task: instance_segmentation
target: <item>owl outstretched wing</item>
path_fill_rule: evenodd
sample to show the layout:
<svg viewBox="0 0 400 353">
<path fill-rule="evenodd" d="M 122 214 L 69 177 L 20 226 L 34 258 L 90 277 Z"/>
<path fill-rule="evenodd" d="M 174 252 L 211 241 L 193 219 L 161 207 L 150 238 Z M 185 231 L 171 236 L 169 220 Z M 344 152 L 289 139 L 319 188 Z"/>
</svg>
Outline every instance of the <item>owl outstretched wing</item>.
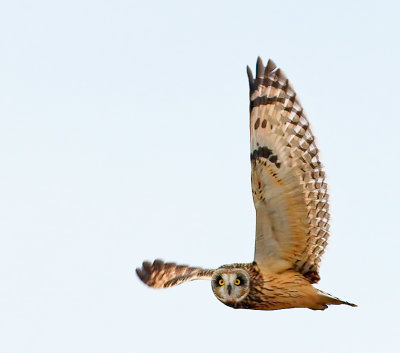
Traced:
<svg viewBox="0 0 400 353">
<path fill-rule="evenodd" d="M 139 278 L 147 285 L 154 288 L 166 288 L 180 284 L 184 282 L 199 279 L 207 279 L 211 280 L 214 270 L 211 270 L 194 267 L 190 267 L 186 265 L 178 265 L 174 263 L 165 263 L 161 260 L 157 259 L 152 264 L 146 261 L 142 263 L 142 268 L 137 268 L 136 272 Z"/>
<path fill-rule="evenodd" d="M 255 260 L 260 268 L 278 272 L 293 268 L 300 272 L 312 283 L 319 281 L 318 267 L 327 242 L 329 226 L 328 196 L 324 170 L 318 156 L 318 151 L 307 119 L 292 87 L 282 71 L 269 59 L 266 68 L 258 57 L 255 79 L 248 67 L 250 90 L 250 128 L 252 193 L 256 211 L 256 227 Z"/>
</svg>

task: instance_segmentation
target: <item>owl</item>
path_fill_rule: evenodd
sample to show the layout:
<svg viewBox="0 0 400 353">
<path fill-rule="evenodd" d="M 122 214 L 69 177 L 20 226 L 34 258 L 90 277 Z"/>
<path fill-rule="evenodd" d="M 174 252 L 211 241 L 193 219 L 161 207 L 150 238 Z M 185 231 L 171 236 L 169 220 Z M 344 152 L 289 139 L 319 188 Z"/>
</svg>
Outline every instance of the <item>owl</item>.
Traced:
<svg viewBox="0 0 400 353">
<path fill-rule="evenodd" d="M 136 269 L 137 276 L 147 285 L 154 288 L 166 288 L 197 279 L 211 280 L 212 292 L 225 305 L 238 309 L 276 310 L 290 308 L 307 308 L 315 310 L 324 310 L 330 305 L 346 304 L 353 307 L 357 305 L 339 299 L 314 287 L 313 284 L 319 282 L 319 265 L 329 237 L 329 211 L 327 185 L 325 181 L 325 172 L 318 155 L 318 150 L 308 121 L 294 90 L 283 72 L 270 59 L 265 67 L 258 57 L 255 79 L 249 67 L 247 67 L 250 89 L 250 149 L 252 194 L 256 212 L 255 253 L 253 262 L 224 265 L 216 269 L 205 269 L 156 260 L 152 263 L 144 261 L 141 268 Z"/>
</svg>

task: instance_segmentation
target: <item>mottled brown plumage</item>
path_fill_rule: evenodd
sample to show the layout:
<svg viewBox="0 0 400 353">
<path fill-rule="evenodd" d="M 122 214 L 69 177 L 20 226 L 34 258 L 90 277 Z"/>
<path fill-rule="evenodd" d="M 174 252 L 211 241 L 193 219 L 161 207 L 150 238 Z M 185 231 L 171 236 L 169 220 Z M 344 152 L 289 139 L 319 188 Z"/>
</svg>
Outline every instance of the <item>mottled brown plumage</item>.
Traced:
<svg viewBox="0 0 400 353">
<path fill-rule="evenodd" d="M 141 280 L 149 286 L 155 288 L 165 288 L 196 279 L 210 279 L 215 296 L 223 303 L 234 308 L 269 310 L 300 307 L 322 310 L 331 304 L 344 304 L 355 306 L 314 288 L 312 284 L 319 281 L 319 265 L 327 243 L 329 227 L 328 196 L 323 167 L 319 159 L 318 152 L 310 126 L 295 92 L 283 72 L 269 59 L 266 68 L 258 57 L 255 78 L 247 67 L 250 87 L 250 154 L 252 170 L 251 176 L 253 198 L 256 211 L 256 235 L 254 263 L 225 265 L 215 270 L 205 270 L 156 260 L 152 263 L 144 262 L 142 268 L 136 270 Z"/>
</svg>

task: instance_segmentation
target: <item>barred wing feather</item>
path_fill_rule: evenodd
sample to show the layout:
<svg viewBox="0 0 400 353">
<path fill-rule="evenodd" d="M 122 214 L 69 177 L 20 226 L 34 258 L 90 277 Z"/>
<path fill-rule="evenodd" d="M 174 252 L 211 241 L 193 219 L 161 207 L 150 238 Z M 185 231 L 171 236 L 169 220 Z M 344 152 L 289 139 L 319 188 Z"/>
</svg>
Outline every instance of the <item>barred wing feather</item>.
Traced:
<svg viewBox="0 0 400 353">
<path fill-rule="evenodd" d="M 253 198 L 256 210 L 256 227 L 255 260 L 260 268 L 271 271 L 280 272 L 291 268 L 301 272 L 312 283 L 319 281 L 318 267 L 327 242 L 329 226 L 328 197 L 323 167 L 319 160 L 318 151 L 309 124 L 294 90 L 281 70 L 270 60 L 265 68 L 260 58 L 258 58 L 255 79 L 248 67 L 250 90 L 250 137 L 252 174 L 251 172 Z"/>
<path fill-rule="evenodd" d="M 137 268 L 136 272 L 139 278 L 147 285 L 154 288 L 166 288 L 180 284 L 184 282 L 200 279 L 211 280 L 214 270 L 210 269 L 205 269 L 197 267 L 190 267 L 186 265 L 178 265 L 175 263 L 166 263 L 159 259 L 157 259 L 152 263 L 144 261 L 141 268 Z"/>
</svg>

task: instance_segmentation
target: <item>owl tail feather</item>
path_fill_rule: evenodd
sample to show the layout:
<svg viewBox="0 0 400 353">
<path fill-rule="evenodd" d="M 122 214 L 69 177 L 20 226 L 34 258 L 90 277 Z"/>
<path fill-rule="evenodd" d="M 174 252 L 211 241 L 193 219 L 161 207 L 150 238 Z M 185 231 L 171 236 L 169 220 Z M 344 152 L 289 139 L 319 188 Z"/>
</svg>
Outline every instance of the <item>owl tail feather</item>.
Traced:
<svg viewBox="0 0 400 353">
<path fill-rule="evenodd" d="M 340 299 L 320 290 L 318 290 L 318 297 L 320 301 L 320 304 L 326 307 L 328 306 L 326 305 L 339 305 L 343 304 L 348 305 L 353 307 L 357 307 L 357 305 Z"/>
</svg>

